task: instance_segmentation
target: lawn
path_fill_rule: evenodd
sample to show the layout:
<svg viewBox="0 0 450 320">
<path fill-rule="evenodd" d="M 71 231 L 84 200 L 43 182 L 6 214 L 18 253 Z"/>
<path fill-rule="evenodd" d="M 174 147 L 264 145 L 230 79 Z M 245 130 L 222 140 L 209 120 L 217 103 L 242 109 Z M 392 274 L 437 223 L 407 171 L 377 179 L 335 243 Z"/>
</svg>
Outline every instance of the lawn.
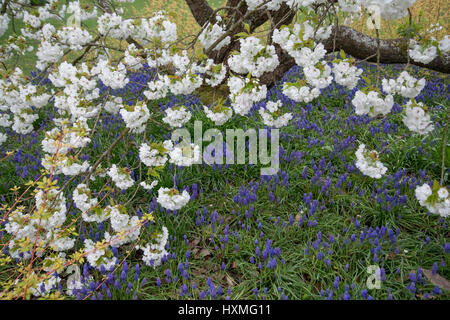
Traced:
<svg viewBox="0 0 450 320">
<path fill-rule="evenodd" d="M 85 299 L 345 299 L 450 299 L 450 292 L 427 275 L 432 271 L 450 280 L 450 234 L 448 220 L 429 213 L 419 204 L 414 195 L 415 187 L 440 177 L 443 136 L 443 117 L 450 107 L 449 78 L 445 75 L 413 67 L 407 69 L 415 77 L 426 77 L 428 83 L 417 99 L 430 108 L 436 129 L 426 137 L 413 134 L 403 125 L 399 106 L 404 105 L 404 99 L 397 99 L 392 112 L 384 118 L 357 116 L 350 102 L 356 91 L 366 85 L 363 79 L 352 92 L 334 83 L 312 103 L 296 103 L 281 93 L 282 82 L 303 77 L 301 68 L 295 67 L 286 73 L 282 81 L 268 91 L 266 100 L 254 105 L 248 119 L 236 115 L 220 129 L 236 129 L 265 128 L 257 110 L 268 101 L 282 100 L 284 110 L 295 115 L 289 125 L 280 129 L 280 170 L 272 177 L 259 176 L 262 165 L 198 165 L 182 168 L 170 165 L 161 172 L 160 186 L 176 185 L 179 190 L 186 190 L 192 195 L 188 205 L 178 212 L 164 210 L 156 201 L 156 194 L 135 187 L 114 194 L 116 203 L 131 203 L 132 214 L 152 213 L 156 222 L 147 224 L 137 243 L 146 243 L 161 226 L 166 226 L 170 234 L 167 250 L 169 254 L 161 266 L 153 268 L 142 264 L 140 253 L 131 244 L 118 249 L 120 263 L 111 273 L 88 268 L 86 263 L 80 267 L 102 289 L 93 291 L 87 286 L 78 298 Z M 9 139 L 0 149 L 0 203 L 11 205 L 26 188 L 26 183 L 40 176 L 43 152 L 41 142 L 55 115 L 55 108 L 48 107 L 41 111 L 33 132 L 27 135 L 18 135 L 8 130 Z M 82 159 L 97 159 L 126 126 L 119 115 L 105 115 L 100 118 L 97 131 L 88 148 L 83 149 Z M 151 2 L 136 1 L 135 5 L 125 4 L 128 14 L 144 15 L 158 9 L 174 12 L 182 33 L 198 30 L 184 2 L 155 0 Z M 188 105 L 193 117 L 185 127 L 192 132 L 196 120 L 203 120 L 203 129 L 213 128 L 214 124 L 205 117 L 202 106 L 208 99 L 191 95 L 170 97 L 149 103 L 150 112 L 160 121 L 166 108 L 178 104 Z M 361 141 L 370 149 L 384 150 L 380 155 L 388 169 L 387 175 L 378 180 L 363 176 L 355 166 L 355 152 Z M 143 143 L 143 135 L 131 135 L 129 139 L 122 139 L 103 164 L 125 162 L 135 175 L 141 174 L 136 147 Z M 114 93 L 127 101 L 140 96 L 152 72 L 146 68 L 129 75 L 131 81 L 125 88 Z M 83 239 L 102 240 L 107 224 L 80 224 L 76 246 L 80 248 Z M 171 130 L 148 122 L 145 134 L 148 140 L 162 141 L 168 138 Z M 4 284 L 16 277 L 14 262 L 0 264 L 0 283 Z M 381 271 L 381 286 L 377 288 L 368 287 L 369 266 L 375 266 Z M 368 78 L 376 78 L 375 65 L 367 63 L 358 63 Z M 405 66 L 384 66 L 385 77 L 395 77 Z M 446 145 L 446 186 L 450 184 L 450 145 Z M 91 183 L 91 189 L 101 189 L 106 179 Z M 63 186 L 69 179 L 60 174 L 57 185 Z M 74 180 L 66 193 L 71 194 L 79 179 Z M 79 214 L 72 208 L 68 216 L 74 220 Z M 210 1 L 217 8 L 223 0 Z M 27 71 L 34 70 L 31 59 Z"/>
</svg>

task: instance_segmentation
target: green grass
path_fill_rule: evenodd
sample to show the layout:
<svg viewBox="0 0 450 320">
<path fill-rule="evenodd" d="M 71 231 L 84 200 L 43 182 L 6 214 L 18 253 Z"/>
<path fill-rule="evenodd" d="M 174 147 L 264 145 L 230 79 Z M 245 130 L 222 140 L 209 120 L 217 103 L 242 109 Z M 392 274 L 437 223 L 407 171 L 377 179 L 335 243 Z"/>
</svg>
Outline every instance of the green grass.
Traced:
<svg viewBox="0 0 450 320">
<path fill-rule="evenodd" d="M 374 180 L 361 176 L 358 172 L 348 173 L 352 187 L 335 188 L 338 177 L 353 160 L 358 141 L 364 142 L 371 149 L 380 147 L 380 137 L 391 141 L 404 134 L 402 141 L 393 144 L 382 160 L 388 168 L 388 173 L 393 174 L 400 168 L 405 168 L 409 175 L 425 168 L 429 177 L 438 178 L 440 174 L 440 163 L 443 129 L 439 128 L 425 139 L 409 133 L 398 116 L 390 116 L 386 122 L 398 124 L 398 131 L 394 133 L 371 135 L 366 125 L 355 123 L 351 126 L 345 126 L 345 119 L 352 115 L 352 108 L 344 108 L 347 99 L 335 90 L 330 97 L 320 96 L 320 107 L 315 103 L 312 111 L 308 111 L 304 104 L 295 105 L 292 112 L 305 113 L 304 119 L 320 128 L 297 130 L 293 124 L 283 129 L 283 133 L 294 136 L 304 134 L 324 141 L 324 145 L 308 146 L 307 141 L 299 139 L 281 140 L 281 145 L 287 152 L 296 151 L 306 152 L 305 163 L 283 162 L 281 168 L 289 177 L 289 188 L 279 185 L 273 188 L 274 197 L 279 199 L 279 203 L 270 200 L 265 186 L 256 192 L 257 198 L 250 218 L 243 215 L 251 206 L 242 206 L 233 202 L 233 196 L 239 194 L 240 188 L 259 181 L 261 164 L 248 168 L 244 165 L 236 165 L 222 171 L 203 166 L 195 166 L 177 171 L 178 178 L 184 180 L 179 186 L 197 184 L 204 191 L 176 215 L 154 212 L 156 224 L 143 232 L 139 242 L 145 244 L 159 227 L 165 225 L 173 238 L 170 242 L 170 251 L 176 256 L 159 268 L 144 267 L 133 249 L 127 260 L 131 270 L 135 263 L 141 263 L 140 285 L 144 276 L 148 282 L 136 291 L 139 299 L 178 299 L 181 285 L 186 283 L 191 299 L 198 298 L 210 277 L 216 286 L 220 283 L 224 293 L 231 288 L 231 299 L 255 299 L 253 291 L 257 287 L 260 292 L 259 298 L 280 299 L 284 293 L 291 299 L 322 299 L 321 290 L 333 289 L 335 298 L 340 298 L 345 292 L 345 284 L 349 285 L 352 299 L 358 299 L 362 290 L 366 289 L 367 266 L 374 264 L 370 245 L 366 239 L 362 245 L 357 237 L 364 228 L 385 226 L 401 232 L 393 251 L 389 239 L 381 244 L 384 262 L 375 263 L 386 270 L 386 279 L 380 290 L 369 290 L 369 295 L 376 299 L 387 299 L 390 291 L 394 299 L 421 299 L 423 292 L 431 292 L 434 286 L 429 282 L 419 288 L 423 291 L 414 296 L 406 288 L 410 271 L 420 268 L 431 269 L 434 262 L 445 261 L 445 267 L 439 267 L 438 273 L 450 280 L 449 254 L 445 254 L 442 247 L 449 239 L 448 227 L 434 215 L 426 216 L 426 210 L 419 206 L 407 184 L 401 187 L 401 195 L 407 195 L 407 202 L 388 211 L 371 198 Z M 317 163 L 323 156 L 328 161 L 329 152 L 335 149 L 334 139 L 342 141 L 348 137 L 355 137 L 355 143 L 342 151 L 345 161 L 337 157 L 330 159 L 337 172 L 332 177 L 328 198 L 321 192 L 321 188 L 310 181 L 312 177 L 311 160 Z M 5 196 L 7 203 L 13 203 L 15 196 L 9 189 L 14 185 L 23 186 L 28 180 L 16 175 L 15 165 L 11 160 L 0 161 L 0 194 Z M 126 163 L 138 173 L 137 149 L 130 144 L 131 140 L 123 140 L 118 144 L 110 158 L 102 164 L 104 168 L 110 163 Z M 278 257 L 276 269 L 258 268 L 258 263 L 249 262 L 257 246 L 263 251 L 268 239 L 272 240 L 272 248 L 280 247 L 284 265 Z M 297 225 L 301 214 L 298 206 L 305 206 L 303 195 L 309 193 L 325 207 L 314 216 L 317 226 Z M 108 147 L 122 127 L 114 125 L 98 132 L 95 137 L 99 147 L 93 151 L 90 144 L 85 152 L 94 160 Z M 177 269 L 180 262 L 184 263 L 187 250 L 190 254 L 189 280 L 165 281 L 165 270 L 170 269 L 173 275 L 179 275 Z M 223 129 L 263 126 L 261 119 L 237 117 L 224 125 Z M 147 213 L 152 196 L 140 190 L 129 209 L 131 215 L 138 209 Z M 32 153 L 40 150 L 40 144 L 31 144 L 32 136 L 9 140 L 8 150 L 16 150 L 30 144 L 26 151 Z M 202 211 L 207 208 L 206 221 L 215 209 L 219 220 L 224 219 L 224 224 L 216 223 L 214 233 L 212 225 L 197 226 L 197 210 Z M 319 229 L 325 242 L 332 234 L 335 240 L 327 249 L 314 250 L 311 246 L 316 239 Z M 146 135 L 162 141 L 167 131 L 149 122 Z M 204 130 L 215 126 L 200 112 L 195 112 L 187 127 L 192 132 L 194 120 L 202 120 Z M 166 166 L 158 186 L 171 186 L 173 174 Z M 441 104 L 448 109 L 449 105 L 444 95 L 425 100 L 430 107 Z M 136 189 L 132 188 L 124 194 L 116 193 L 115 202 L 127 202 Z M 0 266 L 0 282 L 10 278 L 11 265 Z M 386 182 L 388 195 L 393 197 L 395 190 L 393 183 L 384 178 L 377 182 L 378 187 Z M 228 243 L 222 251 L 220 239 L 227 224 L 230 230 Z M 199 95 L 205 103 L 213 102 L 215 92 L 205 91 Z M 124 290 L 113 291 L 113 298 L 131 299 L 133 294 L 125 294 Z M 157 102 L 149 106 L 159 121 L 163 116 Z M 332 114 L 336 108 L 336 119 L 324 120 L 325 113 L 324 105 Z M 92 189 L 100 189 L 107 179 L 99 179 L 90 185 Z M 370 126 L 383 126 L 383 119 L 371 121 Z M 442 117 L 442 111 L 433 107 L 433 113 L 438 119 Z M 143 141 L 142 136 L 136 136 L 133 141 L 138 147 Z M 142 2 L 136 1 L 135 10 L 146 9 Z M 337 290 L 332 287 L 337 275 L 341 280 Z M 439 299 L 450 299 L 450 293 L 445 290 Z M 130 245 L 120 249 L 121 254 L 134 248 Z M 308 180 L 300 177 L 308 166 Z M 23 58 L 29 64 L 27 70 L 32 70 L 33 61 Z M 324 258 L 318 260 L 317 251 L 324 251 Z M 423 71 L 423 75 L 431 79 L 437 76 Z M 38 142 L 43 138 L 37 124 Z M 157 277 L 162 281 L 161 289 L 156 286 Z M 389 67 L 386 72 L 391 76 L 396 72 Z M 288 224 L 291 214 L 295 221 L 293 226 Z M 360 230 L 354 225 L 357 218 L 361 223 Z M 250 231 L 242 230 L 242 223 L 250 227 Z M 420 145 L 425 154 L 415 153 Z M 353 233 L 357 239 L 347 244 Z M 324 259 L 332 260 L 329 267 L 324 263 Z M 336 130 L 342 130 L 342 137 L 336 136 Z M 366 191 L 361 196 L 354 188 Z M 424 244 L 428 236 L 431 240 L 429 245 Z M 48 110 L 42 110 L 44 121 Z M 376 73 L 370 73 L 369 78 L 374 79 Z M 220 267 L 223 262 L 226 266 L 224 271 Z M 213 5 L 218 6 L 220 1 L 215 1 Z M 400 267 L 400 276 L 395 272 Z M 268 293 L 261 293 L 265 287 Z M 197 289 L 192 288 L 195 281 Z"/>
<path fill-rule="evenodd" d="M 346 285 L 356 284 L 350 291 L 353 298 L 360 298 L 359 293 L 366 288 L 366 266 L 373 264 L 369 243 L 360 244 L 358 237 L 360 231 L 355 228 L 355 218 L 360 220 L 362 228 L 384 226 L 402 231 L 395 245 L 398 253 L 392 251 L 389 241 L 382 243 L 384 262 L 377 263 L 386 269 L 386 280 L 380 290 L 369 290 L 374 299 L 386 299 L 390 291 L 394 298 L 407 299 L 416 298 L 405 289 L 410 271 L 419 268 L 431 269 L 433 263 L 443 260 L 448 265 L 449 259 L 440 246 L 447 241 L 449 236 L 436 216 L 427 216 L 414 198 L 413 191 L 406 185 L 401 188 L 401 193 L 409 196 L 406 205 L 387 211 L 370 198 L 373 181 L 353 172 L 348 175 L 353 184 L 351 188 L 335 189 L 338 174 L 333 175 L 328 198 L 309 180 L 312 176 L 311 161 L 318 162 L 321 157 L 327 158 L 333 144 L 336 129 L 343 125 L 337 120 L 323 121 L 324 109 L 315 106 L 314 111 L 306 113 L 306 120 L 317 124 L 323 134 L 312 130 L 297 131 L 292 124 L 282 131 L 291 135 L 304 134 L 324 140 L 325 144 L 308 148 L 305 140 L 296 139 L 280 143 L 289 154 L 292 150 L 307 151 L 305 164 L 282 163 L 281 169 L 289 175 L 289 189 L 279 185 L 274 188 L 273 193 L 280 203 L 271 202 L 265 187 L 257 191 L 258 200 L 254 203 L 254 211 L 249 219 L 243 213 L 250 208 L 233 203 L 233 196 L 239 194 L 239 188 L 259 181 L 259 165 L 245 170 L 245 165 L 233 166 L 222 171 L 214 171 L 211 167 L 195 166 L 177 172 L 184 185 L 198 184 L 204 191 L 197 200 L 192 201 L 175 216 L 159 212 L 154 213 L 157 226 L 166 225 L 174 239 L 170 242 L 171 250 L 177 257 L 160 268 L 141 267 L 140 281 L 146 276 L 147 284 L 138 291 L 138 299 L 178 299 L 181 283 L 187 283 L 192 298 L 199 298 L 200 289 L 192 289 L 193 282 L 203 290 L 209 277 L 215 285 L 221 284 L 224 292 L 231 287 L 231 299 L 254 299 L 253 288 L 267 289 L 266 299 L 280 299 L 283 292 L 291 299 L 322 299 L 319 291 L 332 288 L 336 276 L 341 277 L 341 284 L 333 297 L 343 296 Z M 399 132 L 389 136 L 391 140 L 400 135 L 406 135 L 402 141 L 393 145 L 383 160 L 392 175 L 399 168 L 404 168 L 411 174 L 423 169 L 436 178 L 439 174 L 441 129 L 437 129 L 424 143 L 422 138 L 409 134 L 394 115 L 389 121 L 399 122 Z M 315 215 L 316 227 L 289 225 L 289 217 L 299 218 L 299 205 L 304 206 L 303 193 L 310 193 L 326 208 Z M 262 252 L 267 239 L 271 239 L 274 247 L 280 247 L 284 264 L 277 258 L 277 270 L 259 269 L 257 264 L 250 263 L 250 257 L 255 255 L 256 239 Z M 135 148 L 131 155 L 129 141 L 122 141 L 108 161 L 127 163 L 133 168 L 138 168 Z M 179 262 L 184 262 L 187 249 L 190 253 L 190 279 L 165 283 L 165 270 L 170 269 L 176 275 Z M 367 127 L 357 125 L 343 129 L 344 137 L 355 136 L 358 141 L 364 141 L 369 148 L 376 148 L 380 143 L 368 134 Z M 342 108 L 345 98 L 334 94 L 331 98 L 321 97 L 319 102 L 330 110 L 337 109 L 337 118 L 346 119 L 352 111 Z M 326 242 L 331 233 L 336 241 L 329 247 L 334 253 L 328 256 L 326 249 L 322 261 L 317 258 L 317 251 L 310 248 L 320 229 Z M 101 130 L 96 137 L 99 148 L 89 155 L 93 159 L 106 149 L 120 128 L 114 126 L 107 130 Z M 203 211 L 203 207 L 207 208 L 206 220 L 213 210 L 217 210 L 220 219 L 224 218 L 224 225 L 216 224 L 216 233 L 211 226 L 196 226 L 197 210 Z M 1 162 L 2 180 L 10 185 L 22 185 L 27 180 L 16 177 L 13 163 Z M 151 199 L 145 192 L 139 191 L 132 204 L 130 214 L 139 209 L 146 213 Z M 238 118 L 226 124 L 224 128 L 256 127 L 261 124 L 260 120 Z M 160 127 L 148 125 L 147 135 L 161 141 L 164 131 Z M 204 120 L 204 130 L 212 126 L 200 112 L 194 112 L 193 118 L 186 127 L 192 131 L 194 119 Z M 220 239 L 226 225 L 230 227 L 229 243 L 224 250 L 220 249 Z M 165 168 L 160 182 L 160 186 L 171 186 L 173 172 Z M 332 158 L 337 173 L 344 172 L 344 162 L 337 158 Z M 116 194 L 116 201 L 126 203 L 134 189 L 123 194 Z M 354 160 L 354 148 L 343 150 L 347 164 Z M 392 196 L 396 189 L 387 180 L 381 179 L 379 186 L 386 181 L 388 194 Z M 140 260 L 133 251 L 127 261 L 131 267 Z M 431 155 L 410 154 L 420 145 Z M 141 243 L 147 242 L 154 226 L 142 235 Z M 23 146 L 29 138 L 9 145 L 10 149 Z M 450 279 L 449 268 L 438 268 L 441 275 Z M 115 298 L 132 298 L 123 292 L 116 291 Z M 300 178 L 306 165 L 308 166 L 308 179 Z M 296 105 L 293 112 L 304 112 L 304 105 Z M 422 287 L 422 291 L 431 291 L 434 287 L 430 283 Z M 353 234 L 357 235 L 355 243 L 345 244 Z M 93 189 L 102 187 L 101 180 L 90 185 Z M 239 222 L 251 227 L 250 232 L 241 229 Z M 367 193 L 362 196 L 353 190 L 355 186 Z M 163 281 L 161 288 L 155 286 L 157 276 Z M 327 268 L 323 260 L 331 258 L 331 265 Z M 450 294 L 444 292 L 440 299 L 448 299 Z M 377 126 L 383 120 L 375 120 L 370 125 Z M 426 236 L 431 238 L 430 246 L 425 245 Z M 158 114 L 157 103 L 150 107 Z M 143 141 L 137 136 L 134 141 L 138 145 Z M 401 268 L 400 276 L 395 275 L 397 268 Z M 225 271 L 220 268 L 222 262 L 226 265 Z M 273 224 L 279 216 L 281 222 Z M 404 146 L 411 146 L 409 152 Z M 237 243 L 240 250 L 234 250 Z M 304 254 L 309 247 L 310 254 Z M 233 210 L 242 215 L 232 214 Z"/>
</svg>

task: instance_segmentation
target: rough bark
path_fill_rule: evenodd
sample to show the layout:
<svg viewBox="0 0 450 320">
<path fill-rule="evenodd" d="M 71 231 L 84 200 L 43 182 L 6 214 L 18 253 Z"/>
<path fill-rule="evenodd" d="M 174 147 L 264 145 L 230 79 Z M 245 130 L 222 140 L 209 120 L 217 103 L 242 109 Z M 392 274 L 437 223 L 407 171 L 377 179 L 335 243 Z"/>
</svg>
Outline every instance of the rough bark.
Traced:
<svg viewBox="0 0 450 320">
<path fill-rule="evenodd" d="M 192 14 L 196 20 L 199 25 L 202 26 L 207 22 L 208 22 L 212 15 L 213 15 L 214 11 L 209 5 L 207 1 L 208 0 L 185 0 L 188 5 L 190 9 Z"/>
<path fill-rule="evenodd" d="M 98 0 L 98 5 L 103 11 L 108 13 L 112 13 L 113 11 L 111 7 L 111 4 L 109 0 Z"/>
<path fill-rule="evenodd" d="M 285 73 L 295 65 L 295 60 L 287 53 L 283 50 L 276 44 L 276 51 L 278 55 L 280 63 L 278 67 L 272 72 L 268 73 L 264 73 L 260 78 L 260 83 L 269 86 L 276 84 L 282 78 Z"/>
<path fill-rule="evenodd" d="M 366 35 L 352 28 L 344 26 L 338 26 L 336 30 L 334 26 L 331 36 L 323 43 L 327 51 L 330 52 L 333 50 L 333 38 L 336 33 L 336 50 L 343 50 L 348 54 L 358 59 L 364 59 L 375 54 L 377 47 L 377 42 L 375 38 Z M 407 56 L 408 40 L 405 38 L 400 38 L 398 39 L 385 39 L 380 41 L 380 62 L 386 64 L 407 64 Z M 450 54 L 444 54 L 443 57 L 438 56 L 427 65 L 411 60 L 411 64 L 448 74 L 450 73 Z M 375 56 L 367 60 L 372 62 L 376 62 L 376 56 Z"/>
<path fill-rule="evenodd" d="M 5 12 L 6 14 L 7 7 L 9 0 L 5 0 L 2 5 L 1 9 L 0 10 L 0 14 L 2 14 L 2 16 Z"/>
<path fill-rule="evenodd" d="M 286 25 L 290 23 L 295 15 L 295 11 L 291 10 L 290 7 L 283 3 L 278 11 L 269 11 L 275 24 L 279 27 L 284 24 Z M 258 10 L 251 16 L 249 20 L 251 28 L 251 30 L 254 30 L 265 23 L 265 22 L 269 20 L 269 17 L 266 10 Z"/>
<path fill-rule="evenodd" d="M 350 27 L 344 26 L 334 26 L 330 37 L 323 44 L 328 53 L 341 50 L 357 59 L 375 62 L 377 49 L 377 39 L 373 37 L 366 35 Z M 380 42 L 380 63 L 387 64 L 406 64 L 408 59 L 407 56 L 407 39 L 402 38 L 400 39 L 382 39 Z M 264 74 L 261 78 L 261 83 L 268 85 L 273 85 L 276 81 L 280 80 L 285 72 L 295 65 L 295 61 L 276 44 L 276 50 L 279 55 L 280 65 L 273 72 Z M 209 19 L 213 12 L 206 0 L 186 0 L 197 22 L 202 25 Z M 430 69 L 436 71 L 448 74 L 450 73 L 450 55 L 445 53 L 443 57 L 438 56 L 427 65 L 411 60 L 410 64 Z M 272 20 L 279 26 L 283 24 L 289 24 L 294 16 L 294 12 L 284 4 L 277 12 L 271 12 Z M 233 51 L 239 49 L 239 43 L 237 38 L 233 36 L 229 46 L 212 55 L 216 63 L 221 62 L 225 62 L 228 55 Z M 263 10 L 257 10 L 245 22 L 250 24 L 252 31 L 269 20 L 268 14 Z M 237 0 L 229 0 L 227 6 L 236 6 L 240 2 Z M 243 27 L 235 30 L 234 35 L 243 31 Z M 240 10 L 246 10 L 245 3 Z"/>
<path fill-rule="evenodd" d="M 376 38 L 368 36 L 352 28 L 340 25 L 337 29 L 333 27 L 332 33 L 329 39 L 323 42 L 324 46 L 328 53 L 335 51 L 343 50 L 349 55 L 361 60 L 366 60 L 370 62 L 376 62 L 377 43 Z M 380 63 L 387 64 L 407 64 L 407 39 L 400 38 L 398 39 L 388 39 L 380 41 Z M 276 81 L 280 80 L 285 72 L 295 65 L 295 61 L 287 54 L 283 50 L 283 54 L 279 55 L 280 64 L 274 72 L 264 74 L 261 79 L 261 83 L 268 85 L 273 85 Z M 438 56 L 428 64 L 417 62 L 411 59 L 410 64 L 426 68 L 446 74 L 450 74 L 450 54 L 444 54 L 443 57 Z M 334 37 L 336 31 L 336 36 L 335 47 L 333 47 Z"/>
</svg>

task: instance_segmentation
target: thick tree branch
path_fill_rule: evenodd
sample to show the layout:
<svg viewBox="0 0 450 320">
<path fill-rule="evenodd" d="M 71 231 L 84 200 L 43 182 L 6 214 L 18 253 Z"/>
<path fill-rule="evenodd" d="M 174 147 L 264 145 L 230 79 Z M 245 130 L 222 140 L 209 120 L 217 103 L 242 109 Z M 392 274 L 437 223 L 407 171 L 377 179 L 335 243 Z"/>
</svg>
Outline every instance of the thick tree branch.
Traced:
<svg viewBox="0 0 450 320">
<path fill-rule="evenodd" d="M 261 83 L 271 85 L 282 78 L 283 74 L 291 68 L 295 64 L 293 59 L 288 54 L 284 52 L 278 44 L 274 44 L 278 57 L 283 63 L 275 70 L 273 72 L 264 74 L 261 79 Z M 278 28 L 285 24 L 290 24 L 296 13 L 287 6 L 283 4 L 278 11 L 272 13 L 272 23 L 274 28 Z M 266 22 L 269 18 L 268 12 L 265 10 L 258 10 L 250 14 L 246 13 L 246 17 L 242 20 L 249 23 L 251 31 L 253 31 Z M 215 57 L 215 62 L 219 63 L 223 61 L 226 65 L 227 63 L 226 57 L 233 51 L 239 51 L 240 44 L 237 38 L 233 37 L 230 45 L 220 50 L 220 51 Z M 244 31 L 242 26 L 240 26 L 235 30 L 234 34 Z"/>
<path fill-rule="evenodd" d="M 336 46 L 335 50 L 341 50 L 354 57 L 360 59 L 364 59 L 376 53 L 377 49 L 377 40 L 352 28 L 344 26 L 333 27 L 332 35 L 324 42 L 325 49 L 330 53 L 333 49 L 333 36 L 336 31 Z M 406 64 L 408 60 L 407 50 L 408 46 L 408 41 L 405 37 L 398 39 L 384 39 L 380 40 L 380 62 L 386 64 Z M 448 74 L 450 73 L 450 55 L 445 53 L 443 57 L 437 57 L 428 64 L 421 63 L 411 60 L 411 64 Z M 372 57 L 366 61 L 376 62 L 376 57 Z"/>
<path fill-rule="evenodd" d="M 185 0 L 188 5 L 190 9 L 192 14 L 196 20 L 199 25 L 202 26 L 209 21 L 214 12 L 214 11 L 209 5 L 207 0 Z"/>
<path fill-rule="evenodd" d="M 2 14 L 6 13 L 7 7 L 9 0 L 5 0 L 3 3 L 3 4 L 0 10 L 0 14 Z"/>
<path fill-rule="evenodd" d="M 345 26 L 334 26 L 331 36 L 327 40 L 323 42 L 324 46 L 328 53 L 333 52 L 333 48 L 337 51 L 342 50 L 357 59 L 373 62 L 377 62 L 377 39 L 366 35 L 352 28 Z M 404 64 L 408 63 L 407 49 L 408 40 L 401 38 L 399 39 L 385 39 L 380 40 L 380 63 L 385 64 Z M 295 61 L 287 54 L 284 52 L 279 56 L 280 64 L 276 70 L 271 73 L 264 74 L 261 79 L 261 83 L 268 85 L 274 85 L 273 79 L 280 80 L 285 72 L 295 65 Z M 450 55 L 445 53 L 443 57 L 438 56 L 428 64 L 424 64 L 410 59 L 410 64 L 448 74 L 450 73 Z M 335 47 L 333 44 L 335 38 Z"/>
<path fill-rule="evenodd" d="M 380 63 L 387 64 L 404 64 L 408 63 L 408 39 L 404 38 L 398 39 L 386 39 L 380 40 L 379 45 L 380 49 L 379 56 L 377 54 L 377 39 L 373 37 L 366 35 L 350 27 L 334 25 L 330 38 L 323 42 L 324 46 L 328 53 L 341 50 L 357 59 L 372 62 L 376 62 L 378 57 Z M 276 45 L 276 50 L 279 55 L 280 65 L 273 72 L 264 74 L 261 79 L 261 83 L 268 85 L 272 85 L 277 81 L 281 79 L 285 72 L 295 65 L 295 61 L 285 52 Z M 209 5 L 206 0 L 186 0 L 195 18 L 200 25 L 204 25 L 211 17 L 214 11 Z M 223 48 L 218 52 L 210 52 L 210 57 L 214 59 L 216 63 L 226 62 L 228 55 L 234 50 L 239 50 L 239 43 L 234 35 L 239 32 L 243 31 L 243 26 L 235 24 L 231 34 L 232 40 L 229 46 Z M 450 55 L 445 53 L 443 57 L 438 56 L 427 65 L 411 60 L 410 64 L 449 74 L 450 72 Z M 246 11 L 246 7 L 244 4 L 244 16 L 239 20 L 249 23 L 253 31 L 267 21 L 269 17 L 265 10 L 257 10 L 250 14 Z M 287 6 L 283 4 L 278 11 L 270 13 L 275 24 L 289 24 L 292 20 L 295 13 Z M 228 0 L 228 4 L 233 5 L 237 5 L 239 0 Z"/>
<path fill-rule="evenodd" d="M 286 25 L 290 23 L 295 15 L 295 11 L 294 11 L 284 3 L 280 7 L 280 9 L 276 11 L 271 11 L 270 13 L 272 16 L 274 22 L 281 25 L 285 24 Z M 249 20 L 252 31 L 256 29 L 260 26 L 264 24 L 268 19 L 267 10 L 258 10 L 251 16 Z"/>
<path fill-rule="evenodd" d="M 272 72 L 268 73 L 264 73 L 260 79 L 260 83 L 269 86 L 275 85 L 279 80 L 281 80 L 284 74 L 295 65 L 295 60 L 287 53 L 278 46 L 280 45 L 275 45 L 276 50 L 280 63 L 280 65 Z"/>
</svg>

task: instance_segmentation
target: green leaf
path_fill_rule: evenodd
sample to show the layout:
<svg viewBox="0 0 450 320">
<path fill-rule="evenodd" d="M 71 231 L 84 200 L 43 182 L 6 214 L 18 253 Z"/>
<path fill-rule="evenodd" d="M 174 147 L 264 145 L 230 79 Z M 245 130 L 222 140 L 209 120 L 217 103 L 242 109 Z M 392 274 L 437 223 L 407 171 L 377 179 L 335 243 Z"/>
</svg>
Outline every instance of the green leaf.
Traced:
<svg viewBox="0 0 450 320">
<path fill-rule="evenodd" d="M 371 85 L 371 81 L 368 77 L 362 76 L 362 77 L 369 86 Z"/>
<path fill-rule="evenodd" d="M 303 41 L 303 38 L 304 34 L 303 29 L 300 29 L 299 33 L 298 31 L 298 36 L 301 41 Z"/>
<path fill-rule="evenodd" d="M 95 207 L 95 213 L 99 218 L 102 214 L 102 210 L 103 211 L 101 207 L 97 207 L 96 209 Z"/>
<path fill-rule="evenodd" d="M 299 42 L 295 42 L 297 43 L 294 43 L 293 48 L 293 50 L 299 50 L 304 47 L 304 44 Z"/>
<path fill-rule="evenodd" d="M 437 191 L 436 192 L 440 189 L 440 185 L 438 181 L 437 180 L 433 180 L 433 190 L 432 188 L 433 192 Z"/>
<path fill-rule="evenodd" d="M 249 32 L 250 34 L 250 25 L 246 23 L 244 23 L 244 27 L 248 34 Z"/>
<path fill-rule="evenodd" d="M 245 38 L 249 36 L 248 34 L 244 32 L 241 32 L 235 35 L 240 38 Z"/>
</svg>

